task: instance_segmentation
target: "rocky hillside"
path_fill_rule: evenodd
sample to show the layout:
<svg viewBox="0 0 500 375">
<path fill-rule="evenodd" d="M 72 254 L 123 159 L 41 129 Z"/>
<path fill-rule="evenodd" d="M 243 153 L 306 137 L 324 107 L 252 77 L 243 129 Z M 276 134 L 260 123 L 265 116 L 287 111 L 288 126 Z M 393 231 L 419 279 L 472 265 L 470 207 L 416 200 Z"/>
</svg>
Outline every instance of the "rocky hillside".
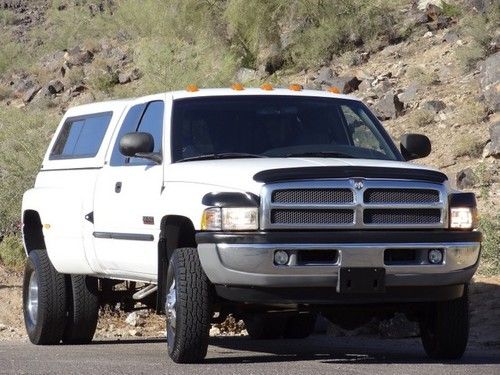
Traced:
<svg viewBox="0 0 500 375">
<path fill-rule="evenodd" d="M 112 98 L 125 97 L 183 88 L 190 82 L 202 87 L 227 86 L 236 81 L 252 87 L 268 81 L 279 87 L 298 82 L 307 88 L 322 89 L 335 85 L 343 92 L 363 98 L 375 111 L 396 141 L 405 131 L 426 133 L 433 141 L 433 154 L 420 162 L 442 169 L 459 188 L 475 191 L 479 198 L 483 230 L 486 234 L 483 273 L 499 272 L 499 203 L 500 114 L 500 2 L 493 0 L 408 0 L 336 1 L 276 0 L 264 2 L 256 0 L 144 0 L 0 0 L 0 240 L 0 261 L 13 267 L 22 263 L 19 241 L 18 216 L 22 192 L 32 184 L 43 153 L 61 115 L 69 106 Z"/>
</svg>

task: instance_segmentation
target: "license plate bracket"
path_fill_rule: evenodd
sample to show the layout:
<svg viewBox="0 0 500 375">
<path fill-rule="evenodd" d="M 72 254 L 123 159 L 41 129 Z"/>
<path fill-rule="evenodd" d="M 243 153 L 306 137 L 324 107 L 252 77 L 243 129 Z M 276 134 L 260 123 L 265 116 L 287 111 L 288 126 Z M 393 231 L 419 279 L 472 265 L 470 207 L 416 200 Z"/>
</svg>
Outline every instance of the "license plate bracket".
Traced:
<svg viewBox="0 0 500 375">
<path fill-rule="evenodd" d="M 340 269 L 336 292 L 344 294 L 360 294 L 381 293 L 385 292 L 385 268 L 352 267 L 342 267 Z"/>
</svg>

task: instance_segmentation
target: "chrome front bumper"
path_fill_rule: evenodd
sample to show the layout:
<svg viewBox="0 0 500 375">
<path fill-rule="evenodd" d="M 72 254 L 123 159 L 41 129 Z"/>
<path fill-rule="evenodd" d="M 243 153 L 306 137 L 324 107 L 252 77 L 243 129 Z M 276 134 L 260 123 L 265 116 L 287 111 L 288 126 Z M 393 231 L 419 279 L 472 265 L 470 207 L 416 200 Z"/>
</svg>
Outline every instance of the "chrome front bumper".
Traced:
<svg viewBox="0 0 500 375">
<path fill-rule="evenodd" d="M 354 268 L 358 267 L 385 268 L 385 283 L 386 287 L 411 286 L 441 286 L 467 283 L 472 277 L 477 267 L 480 253 L 480 242 L 400 243 L 387 242 L 387 243 L 227 243 L 199 243 L 198 247 L 201 264 L 210 281 L 214 284 L 228 286 L 284 288 L 289 287 L 333 287 L 337 286 L 340 269 L 346 267 Z M 275 250 L 306 251 L 309 250 L 337 250 L 339 255 L 335 263 L 324 265 L 300 265 L 278 266 L 274 264 L 274 254 Z M 384 251 L 392 249 L 401 250 L 410 249 L 425 250 L 436 248 L 443 249 L 444 259 L 442 264 L 436 265 L 423 261 L 418 264 L 404 265 L 389 265 L 384 262 Z"/>
</svg>

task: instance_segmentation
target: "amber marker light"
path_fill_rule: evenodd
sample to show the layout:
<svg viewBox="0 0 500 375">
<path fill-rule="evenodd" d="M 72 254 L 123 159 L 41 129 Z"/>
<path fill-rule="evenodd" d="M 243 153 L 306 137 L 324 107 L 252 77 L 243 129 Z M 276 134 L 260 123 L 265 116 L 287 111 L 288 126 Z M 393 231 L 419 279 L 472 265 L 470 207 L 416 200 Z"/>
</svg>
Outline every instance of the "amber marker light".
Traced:
<svg viewBox="0 0 500 375">
<path fill-rule="evenodd" d="M 244 90 L 244 86 L 240 83 L 234 83 L 231 85 L 231 89 L 237 91 L 242 91 Z"/>
<path fill-rule="evenodd" d="M 191 92 L 195 92 L 199 91 L 199 89 L 196 85 L 192 84 L 190 84 L 186 87 L 186 91 Z"/>
<path fill-rule="evenodd" d="M 331 93 L 338 94 L 342 93 L 341 92 L 339 88 L 334 86 L 327 89 L 327 91 Z"/>
<path fill-rule="evenodd" d="M 289 90 L 295 91 L 299 91 L 303 90 L 303 89 L 302 85 L 298 84 L 292 84 L 289 86 Z"/>
<path fill-rule="evenodd" d="M 268 83 L 265 83 L 260 86 L 261 89 L 267 91 L 271 91 L 273 90 L 273 86 L 272 85 Z"/>
</svg>

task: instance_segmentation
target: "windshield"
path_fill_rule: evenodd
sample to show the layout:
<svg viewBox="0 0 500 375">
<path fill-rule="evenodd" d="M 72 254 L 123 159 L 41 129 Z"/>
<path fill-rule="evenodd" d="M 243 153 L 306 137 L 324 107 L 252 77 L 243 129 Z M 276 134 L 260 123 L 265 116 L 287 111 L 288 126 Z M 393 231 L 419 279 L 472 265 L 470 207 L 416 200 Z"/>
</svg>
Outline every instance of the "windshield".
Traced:
<svg viewBox="0 0 500 375">
<path fill-rule="evenodd" d="M 261 96 L 226 96 L 180 99 L 174 100 L 172 120 L 172 158 L 173 162 L 225 158 L 278 157 L 317 157 L 360 158 L 390 160 L 400 160 L 397 150 L 385 131 L 375 118 L 361 102 L 353 100 L 315 97 L 293 96 Z"/>
</svg>

